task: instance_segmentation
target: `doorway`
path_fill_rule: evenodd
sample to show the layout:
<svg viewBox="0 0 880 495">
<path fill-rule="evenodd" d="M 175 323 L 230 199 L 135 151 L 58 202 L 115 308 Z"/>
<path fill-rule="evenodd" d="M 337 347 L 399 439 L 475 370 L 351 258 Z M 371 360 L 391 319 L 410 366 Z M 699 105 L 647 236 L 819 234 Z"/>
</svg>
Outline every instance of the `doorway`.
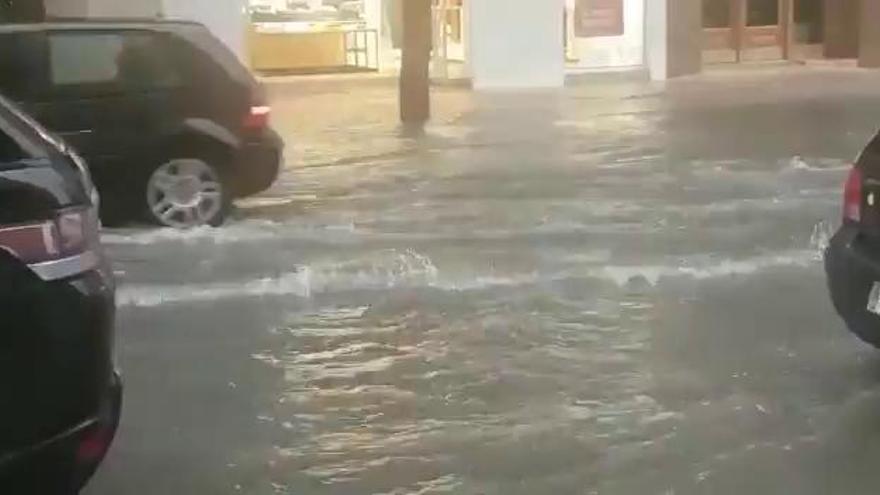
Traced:
<svg viewBox="0 0 880 495">
<path fill-rule="evenodd" d="M 794 6 L 792 32 L 792 46 L 791 59 L 800 61 L 821 58 L 824 54 L 825 28 L 824 0 L 794 0 Z"/>
<path fill-rule="evenodd" d="M 788 55 L 786 39 L 790 23 L 792 0 L 702 0 L 703 10 L 703 57 L 705 63 L 727 63 L 747 61 L 784 59 Z"/>
</svg>

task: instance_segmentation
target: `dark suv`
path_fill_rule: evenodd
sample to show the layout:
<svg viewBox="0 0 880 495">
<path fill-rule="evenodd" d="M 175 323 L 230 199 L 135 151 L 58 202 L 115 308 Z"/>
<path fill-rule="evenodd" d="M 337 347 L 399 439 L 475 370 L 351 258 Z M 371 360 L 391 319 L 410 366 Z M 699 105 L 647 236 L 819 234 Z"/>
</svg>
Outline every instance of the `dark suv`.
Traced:
<svg viewBox="0 0 880 495">
<path fill-rule="evenodd" d="M 844 187 L 843 216 L 841 227 L 831 240 L 825 255 L 825 266 L 832 300 L 836 309 L 851 331 L 868 343 L 880 348 L 880 133 L 863 150 L 850 172 Z"/>
<path fill-rule="evenodd" d="M 121 384 L 113 360 L 114 312 L 114 283 L 98 241 L 97 195 L 82 159 L 0 96 L 0 395 L 0 492 L 5 495 L 74 494 L 87 481 L 105 455 L 117 429 L 121 403 Z"/>
<path fill-rule="evenodd" d="M 40 24 L 0 25 L 0 92 L 4 92 L 48 128 L 60 135 L 85 157 L 104 200 L 103 218 L 113 221 L 139 213 L 165 226 L 186 227 L 204 224 L 218 225 L 224 220 L 233 199 L 267 190 L 277 177 L 284 147 L 280 137 L 268 127 L 270 110 L 261 87 L 235 56 L 201 24 L 178 22 L 69 21 Z"/>
</svg>

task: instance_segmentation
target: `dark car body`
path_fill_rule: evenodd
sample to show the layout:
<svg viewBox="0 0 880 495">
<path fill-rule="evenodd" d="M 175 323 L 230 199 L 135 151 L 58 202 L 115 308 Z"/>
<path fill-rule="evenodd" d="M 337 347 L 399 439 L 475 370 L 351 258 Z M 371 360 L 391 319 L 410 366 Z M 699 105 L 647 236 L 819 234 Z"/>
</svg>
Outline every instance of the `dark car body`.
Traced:
<svg viewBox="0 0 880 495">
<path fill-rule="evenodd" d="M 219 169 L 228 188 L 228 200 L 255 194 L 268 188 L 278 175 L 284 144 L 268 125 L 268 111 L 261 86 L 235 56 L 203 26 L 195 23 L 109 20 L 0 25 L 0 89 L 40 122 L 69 143 L 89 162 L 95 182 L 113 212 L 133 199 L 141 201 L 145 180 L 158 163 L 181 154 L 198 154 Z"/>
<path fill-rule="evenodd" d="M 97 195 L 80 157 L 0 96 L 0 395 L 0 494 L 74 494 L 86 482 L 106 454 L 119 422 L 122 386 L 113 358 L 114 333 L 115 285 L 98 240 Z"/>
<path fill-rule="evenodd" d="M 851 171 L 845 187 L 843 223 L 831 240 L 825 254 L 825 266 L 832 302 L 850 330 L 867 343 L 880 347 L 880 308 L 877 304 L 880 299 L 880 134 L 868 144 L 857 160 Z"/>
</svg>

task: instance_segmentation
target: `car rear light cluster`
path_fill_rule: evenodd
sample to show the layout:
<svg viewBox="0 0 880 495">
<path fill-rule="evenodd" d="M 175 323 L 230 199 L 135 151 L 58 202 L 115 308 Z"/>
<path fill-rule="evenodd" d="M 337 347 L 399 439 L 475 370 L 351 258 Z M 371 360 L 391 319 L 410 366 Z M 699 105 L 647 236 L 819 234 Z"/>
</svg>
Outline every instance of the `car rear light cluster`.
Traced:
<svg viewBox="0 0 880 495">
<path fill-rule="evenodd" d="M 44 280 L 54 280 L 71 276 L 96 268 L 98 261 L 98 256 L 92 249 L 97 243 L 98 232 L 97 221 L 91 209 L 78 209 L 61 212 L 53 220 L 8 226 L 0 226 L 0 249 L 4 250 L 26 264 Z"/>
<path fill-rule="evenodd" d="M 114 438 L 114 429 L 102 426 L 96 426 L 89 430 L 80 440 L 76 453 L 76 462 L 82 465 L 91 465 L 102 460 L 108 452 Z"/>
<path fill-rule="evenodd" d="M 854 166 L 851 170 L 845 184 L 844 192 L 843 216 L 845 221 L 853 222 L 857 223 L 861 221 L 863 188 L 863 180 L 861 170 Z"/>
<path fill-rule="evenodd" d="M 243 121 L 243 125 L 246 129 L 257 130 L 263 129 L 269 126 L 269 122 L 271 113 L 271 106 L 259 104 L 251 106 Z"/>
</svg>

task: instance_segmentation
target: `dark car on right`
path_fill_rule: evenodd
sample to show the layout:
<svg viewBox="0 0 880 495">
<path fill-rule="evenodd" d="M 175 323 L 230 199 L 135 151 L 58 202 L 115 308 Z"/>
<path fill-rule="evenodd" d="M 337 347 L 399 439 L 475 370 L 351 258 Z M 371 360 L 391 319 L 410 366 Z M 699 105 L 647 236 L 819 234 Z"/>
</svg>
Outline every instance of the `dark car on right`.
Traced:
<svg viewBox="0 0 880 495">
<path fill-rule="evenodd" d="M 104 200 L 103 219 L 116 222 L 138 214 L 162 225 L 184 228 L 205 224 L 218 225 L 223 222 L 234 199 L 258 193 L 270 187 L 278 175 L 283 153 L 283 142 L 269 126 L 270 111 L 262 87 L 231 51 L 202 25 L 187 22 L 104 20 L 72 20 L 33 24 L 0 24 L 0 91 L 12 98 L 45 126 L 59 135 L 85 157 Z"/>
<path fill-rule="evenodd" d="M 833 304 L 851 331 L 864 341 L 880 348 L 880 133 L 867 146 L 851 168 L 844 187 L 843 216 L 841 227 L 832 238 L 825 254 L 825 264 L 829 288 Z"/>
</svg>

